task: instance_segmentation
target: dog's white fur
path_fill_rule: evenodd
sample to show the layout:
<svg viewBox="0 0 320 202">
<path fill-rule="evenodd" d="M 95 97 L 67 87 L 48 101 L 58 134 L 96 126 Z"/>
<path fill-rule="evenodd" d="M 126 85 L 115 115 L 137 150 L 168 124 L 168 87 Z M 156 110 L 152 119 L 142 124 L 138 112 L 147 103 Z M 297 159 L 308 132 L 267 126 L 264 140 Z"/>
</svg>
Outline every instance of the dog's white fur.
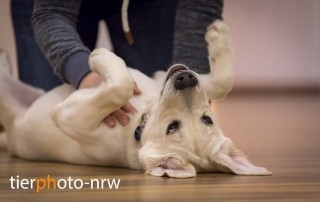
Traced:
<svg viewBox="0 0 320 202">
<path fill-rule="evenodd" d="M 25 159 L 68 162 L 78 164 L 86 164 L 127 167 L 134 169 L 145 169 L 146 173 L 156 176 L 167 176 L 179 178 L 192 177 L 198 172 L 222 172 L 249 175 L 270 175 L 269 171 L 264 168 L 252 165 L 246 158 L 243 153 L 236 149 L 230 139 L 224 136 L 215 120 L 208 101 L 223 98 L 232 88 L 232 66 L 231 62 L 232 46 L 227 25 L 221 21 L 217 21 L 207 28 L 206 40 L 208 44 L 209 58 L 211 73 L 206 75 L 199 75 L 183 66 L 178 64 L 168 70 L 169 77 L 162 73 L 157 73 L 157 79 L 151 79 L 140 72 L 126 67 L 124 61 L 111 52 L 105 49 L 96 49 L 91 55 L 89 61 L 91 69 L 101 75 L 103 80 L 100 86 L 76 91 L 69 85 L 65 84 L 46 93 L 14 80 L 3 71 L 1 72 L 0 99 L 0 120 L 8 135 L 8 149 L 12 154 Z M 123 128 L 119 123 L 115 128 L 108 128 L 103 122 L 104 118 L 129 101 L 136 107 L 138 112 L 130 115 L 130 124 Z M 177 76 L 188 71 L 197 81 L 196 85 L 180 90 L 175 88 Z M 135 129 L 142 123 L 141 118 L 144 113 L 150 117 L 144 127 L 140 142 L 134 138 Z M 135 80 L 142 91 L 142 95 L 136 96 L 132 94 Z"/>
</svg>

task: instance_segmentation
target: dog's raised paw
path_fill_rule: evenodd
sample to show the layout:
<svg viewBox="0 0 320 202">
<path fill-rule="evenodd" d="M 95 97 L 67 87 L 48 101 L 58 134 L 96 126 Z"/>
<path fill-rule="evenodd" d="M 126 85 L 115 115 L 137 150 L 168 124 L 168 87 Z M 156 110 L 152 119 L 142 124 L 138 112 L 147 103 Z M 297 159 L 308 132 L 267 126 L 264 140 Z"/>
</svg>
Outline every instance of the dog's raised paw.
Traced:
<svg viewBox="0 0 320 202">
<path fill-rule="evenodd" d="M 207 41 L 209 48 L 210 54 L 211 56 L 215 56 L 224 51 L 232 51 L 232 45 L 229 28 L 227 24 L 224 21 L 218 20 L 208 26 L 206 35 L 205 36 L 205 40 Z"/>
<path fill-rule="evenodd" d="M 218 36 L 219 35 L 228 35 L 230 31 L 228 26 L 225 22 L 220 20 L 217 20 L 212 23 L 212 24 L 208 26 L 207 31 L 206 38 L 207 42 L 212 41 L 210 40 L 215 40 Z"/>
</svg>

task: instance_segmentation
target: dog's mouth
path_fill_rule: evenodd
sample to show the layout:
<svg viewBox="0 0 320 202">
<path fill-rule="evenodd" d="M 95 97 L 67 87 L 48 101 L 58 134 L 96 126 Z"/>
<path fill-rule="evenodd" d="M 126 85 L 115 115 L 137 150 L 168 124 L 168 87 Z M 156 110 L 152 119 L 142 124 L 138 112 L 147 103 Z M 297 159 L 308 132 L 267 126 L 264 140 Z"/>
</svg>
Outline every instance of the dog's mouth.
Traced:
<svg viewBox="0 0 320 202">
<path fill-rule="evenodd" d="M 166 82 L 174 75 L 180 73 L 184 71 L 188 71 L 190 69 L 186 66 L 181 64 L 177 64 L 173 66 L 169 69 L 165 82 Z"/>
</svg>

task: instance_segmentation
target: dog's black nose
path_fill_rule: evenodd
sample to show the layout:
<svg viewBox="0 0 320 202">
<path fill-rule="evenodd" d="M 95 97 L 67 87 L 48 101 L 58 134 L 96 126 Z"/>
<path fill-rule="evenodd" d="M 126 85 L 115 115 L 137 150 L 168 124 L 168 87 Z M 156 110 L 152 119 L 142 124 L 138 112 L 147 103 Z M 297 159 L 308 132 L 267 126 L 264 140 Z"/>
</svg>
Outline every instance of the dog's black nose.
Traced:
<svg viewBox="0 0 320 202">
<path fill-rule="evenodd" d="M 192 73 L 188 71 L 185 71 L 180 73 L 176 76 L 174 85 L 177 90 L 184 90 L 185 88 L 192 87 L 196 86 L 198 82 L 197 78 Z"/>
</svg>

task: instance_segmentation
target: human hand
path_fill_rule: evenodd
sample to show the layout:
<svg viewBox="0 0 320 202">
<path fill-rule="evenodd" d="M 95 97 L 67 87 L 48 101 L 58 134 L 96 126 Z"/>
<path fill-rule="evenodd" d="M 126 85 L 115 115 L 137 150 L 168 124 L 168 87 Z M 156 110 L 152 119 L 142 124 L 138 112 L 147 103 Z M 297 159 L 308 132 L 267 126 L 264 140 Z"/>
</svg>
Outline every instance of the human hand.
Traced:
<svg viewBox="0 0 320 202">
<path fill-rule="evenodd" d="M 104 119 L 104 121 L 108 126 L 112 128 L 116 126 L 116 119 L 122 126 L 126 126 L 129 123 L 130 119 L 128 115 L 126 114 L 130 113 L 134 113 L 137 111 L 134 106 L 129 103 L 127 103 L 127 104 L 123 106 L 118 110 L 115 111 L 109 115 Z M 83 78 L 79 86 L 79 89 L 84 88 L 88 88 L 98 86 L 102 81 L 102 77 L 101 79 L 100 75 L 95 72 L 90 72 Z M 134 95 L 139 95 L 142 93 L 141 91 L 135 83 L 135 85 L 133 91 Z"/>
</svg>

